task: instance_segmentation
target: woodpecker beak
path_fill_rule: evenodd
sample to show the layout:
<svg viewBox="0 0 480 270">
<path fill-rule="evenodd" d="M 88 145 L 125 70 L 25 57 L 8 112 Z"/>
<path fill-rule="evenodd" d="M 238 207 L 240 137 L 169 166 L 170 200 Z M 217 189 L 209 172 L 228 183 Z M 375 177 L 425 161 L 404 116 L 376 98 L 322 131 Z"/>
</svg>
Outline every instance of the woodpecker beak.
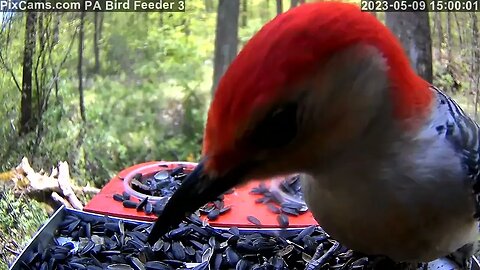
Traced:
<svg viewBox="0 0 480 270">
<path fill-rule="evenodd" d="M 163 212 L 156 221 L 148 238 L 148 242 L 152 245 L 162 236 L 169 231 L 172 227 L 176 226 L 190 213 L 195 211 L 208 202 L 213 200 L 223 193 L 237 185 L 243 181 L 251 166 L 248 165 L 240 166 L 235 169 L 231 170 L 223 176 L 217 177 L 210 177 L 205 170 L 204 162 L 200 162 L 192 173 L 184 180 L 179 188 L 170 199 L 165 207 Z"/>
</svg>

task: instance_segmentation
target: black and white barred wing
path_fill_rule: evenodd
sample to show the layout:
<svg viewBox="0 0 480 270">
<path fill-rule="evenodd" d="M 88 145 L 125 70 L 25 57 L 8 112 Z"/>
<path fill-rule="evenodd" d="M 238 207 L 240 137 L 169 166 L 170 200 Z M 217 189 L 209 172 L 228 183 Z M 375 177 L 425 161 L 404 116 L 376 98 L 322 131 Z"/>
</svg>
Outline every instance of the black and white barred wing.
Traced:
<svg viewBox="0 0 480 270">
<path fill-rule="evenodd" d="M 467 178 L 471 180 L 475 202 L 476 210 L 474 214 L 475 218 L 480 219 L 480 198 L 479 155 L 480 150 L 479 133 L 479 125 L 463 111 L 455 101 L 438 89 L 432 86 L 432 90 L 436 92 L 438 99 L 437 108 L 440 114 L 444 116 L 436 125 L 435 128 L 439 135 L 443 135 L 457 150 L 463 158 L 463 163 Z"/>
</svg>

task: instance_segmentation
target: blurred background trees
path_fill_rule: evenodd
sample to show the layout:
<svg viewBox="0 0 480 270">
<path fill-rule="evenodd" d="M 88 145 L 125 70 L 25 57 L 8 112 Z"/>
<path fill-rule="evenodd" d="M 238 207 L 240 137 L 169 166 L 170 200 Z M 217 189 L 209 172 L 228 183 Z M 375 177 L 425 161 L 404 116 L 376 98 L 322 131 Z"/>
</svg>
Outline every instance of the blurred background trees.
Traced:
<svg viewBox="0 0 480 270">
<path fill-rule="evenodd" d="M 217 17 L 215 35 L 214 60 L 214 64 L 212 90 L 212 94 L 217 87 L 219 80 L 237 54 L 238 46 L 238 26 L 240 7 L 240 0 L 219 0 L 218 5 Z M 243 1 L 243 5 L 244 11 L 242 15 L 242 26 L 247 26 L 247 1 Z"/>
<path fill-rule="evenodd" d="M 0 172 L 10 170 L 26 155 L 34 168 L 48 169 L 59 161 L 67 160 L 71 166 L 71 173 L 77 184 L 101 187 L 120 170 L 133 164 L 151 160 L 183 160 L 196 161 L 200 156 L 203 129 L 209 102 L 219 80 L 231 61 L 249 38 L 265 23 L 280 13 L 305 2 L 301 0 L 188 0 L 186 13 L 50 13 L 44 12 L 4 13 L 0 16 Z M 401 39 L 417 72 L 449 93 L 472 115 L 477 116 L 479 74 L 478 13 L 376 13 Z M 9 187 L 0 185 L 0 268 L 5 268 L 7 263 L 47 217 L 42 205 L 25 197 L 14 197 Z M 1 239 L 2 235 L 12 235 L 7 239 Z"/>
<path fill-rule="evenodd" d="M 432 45 L 428 12 L 389 12 L 385 14 L 385 23 L 397 36 L 400 40 L 404 49 L 411 60 L 411 64 L 419 75 L 432 84 L 433 79 L 432 68 Z"/>
</svg>

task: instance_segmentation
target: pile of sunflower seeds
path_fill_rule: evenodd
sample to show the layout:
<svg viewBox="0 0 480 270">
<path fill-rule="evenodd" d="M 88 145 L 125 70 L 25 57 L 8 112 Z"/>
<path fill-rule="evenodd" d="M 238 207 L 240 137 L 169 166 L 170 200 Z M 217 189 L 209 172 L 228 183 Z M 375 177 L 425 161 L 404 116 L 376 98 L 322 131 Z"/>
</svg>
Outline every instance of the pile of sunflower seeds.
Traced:
<svg viewBox="0 0 480 270">
<path fill-rule="evenodd" d="M 150 177 L 143 177 L 140 173 L 134 176 L 131 182 L 132 189 L 138 192 L 145 194 L 149 196 L 168 197 L 172 196 L 174 192 L 178 189 L 182 181 L 187 175 L 184 171 L 184 167 L 180 166 L 170 170 L 161 170 L 157 172 L 157 173 Z"/>
<path fill-rule="evenodd" d="M 21 269 L 89 269 L 136 270 L 199 269 L 325 269 L 369 269 L 378 264 L 378 258 L 364 257 L 349 250 L 333 240 L 318 226 L 311 226 L 291 236 L 286 237 L 256 232 L 245 233 L 234 227 L 227 230 L 220 230 L 204 225 L 197 215 L 192 215 L 184 222 L 164 236 L 151 247 L 146 241 L 152 225 L 148 223 L 133 224 L 106 217 L 86 220 L 74 215 L 67 215 L 59 226 L 50 244 L 45 248 L 38 247 L 28 252 L 25 260 L 21 262 Z"/>
<path fill-rule="evenodd" d="M 138 211 L 142 211 L 148 215 L 154 214 L 159 217 L 169 199 L 179 187 L 188 174 L 182 166 L 180 166 L 170 170 L 164 169 L 157 172 L 152 176 L 144 176 L 139 173 L 134 176 L 131 182 L 131 188 L 147 196 L 139 202 L 134 201 L 128 192 L 123 192 L 123 194 L 114 194 L 113 197 L 114 200 L 122 203 L 125 208 L 134 208 Z M 232 208 L 229 206 L 225 206 L 223 201 L 224 195 L 220 195 L 215 201 L 205 204 L 200 210 L 201 213 L 207 215 L 208 220 L 216 220 L 219 216 L 227 212 Z M 154 196 L 161 197 L 163 198 L 153 203 L 149 201 L 148 196 Z M 234 192 L 234 189 L 230 189 L 224 194 L 229 194 Z"/>
<path fill-rule="evenodd" d="M 289 195 L 299 200 L 304 201 L 303 193 L 301 190 L 301 186 L 300 175 L 296 175 L 290 176 L 285 178 L 284 181 L 281 182 L 279 186 L 280 190 Z"/>
<path fill-rule="evenodd" d="M 255 202 L 265 204 L 270 212 L 277 215 L 277 220 L 280 227 L 284 228 L 289 225 L 289 220 L 288 216 L 298 216 L 307 212 L 308 208 L 306 204 L 290 201 L 286 201 L 278 192 L 272 192 L 262 181 L 258 186 L 251 189 L 250 194 L 261 195 Z M 303 195 L 300 182 L 298 175 L 285 178 L 279 185 L 281 191 L 299 200 L 303 200 Z M 249 219 L 251 223 L 256 224 L 253 222 Z"/>
<path fill-rule="evenodd" d="M 182 166 L 169 170 L 165 169 L 157 172 L 152 176 L 146 177 L 139 173 L 132 178 L 131 185 L 132 189 L 148 196 L 159 196 L 164 198 L 154 203 L 150 202 L 147 197 L 138 202 L 134 201 L 128 193 L 118 194 L 114 194 L 113 198 L 115 201 L 122 202 L 124 207 L 129 208 L 134 208 L 138 211 L 144 211 L 145 214 L 149 215 L 153 214 L 159 216 L 162 212 L 168 200 L 179 187 L 188 174 Z M 285 202 L 280 194 L 270 191 L 262 181 L 259 186 L 252 189 L 250 193 L 263 196 L 256 200 L 256 203 L 264 203 L 272 213 L 277 214 L 277 220 L 280 227 L 285 228 L 289 225 L 289 216 L 297 216 L 306 212 L 308 209 L 305 204 L 301 204 L 293 202 Z M 231 210 L 231 206 L 225 206 L 223 201 L 224 195 L 220 195 L 215 201 L 206 204 L 200 208 L 200 213 L 206 215 L 209 221 L 217 220 L 219 216 Z M 299 200 L 303 200 L 299 175 L 288 177 L 280 183 L 279 187 L 281 191 Z M 261 226 L 261 222 L 255 216 L 248 216 L 247 220 L 251 223 L 257 226 Z M 235 189 L 230 189 L 225 194 L 233 193 Z"/>
</svg>

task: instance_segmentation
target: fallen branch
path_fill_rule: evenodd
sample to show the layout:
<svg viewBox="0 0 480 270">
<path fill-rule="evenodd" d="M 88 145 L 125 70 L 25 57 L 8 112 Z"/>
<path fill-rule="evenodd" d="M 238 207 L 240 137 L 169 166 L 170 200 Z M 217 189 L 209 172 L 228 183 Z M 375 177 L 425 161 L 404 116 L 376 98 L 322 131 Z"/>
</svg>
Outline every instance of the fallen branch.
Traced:
<svg viewBox="0 0 480 270">
<path fill-rule="evenodd" d="M 11 177 L 11 181 L 15 182 L 15 194 L 32 194 L 40 192 L 50 194 L 50 197 L 56 202 L 66 206 L 81 210 L 83 209 L 83 205 L 76 195 L 79 194 L 89 194 L 91 195 L 99 193 L 99 189 L 90 186 L 82 187 L 74 186 L 72 185 L 69 170 L 69 166 L 67 162 L 59 162 L 58 166 L 52 168 L 49 174 L 41 170 L 37 172 L 32 168 L 27 158 L 25 156 L 19 165 L 13 170 L 4 174 Z"/>
<path fill-rule="evenodd" d="M 66 200 L 56 192 L 52 192 L 51 196 L 54 201 L 65 206 L 65 207 L 72 208 L 72 205 Z"/>
<path fill-rule="evenodd" d="M 76 186 L 72 187 L 75 193 L 80 193 L 94 195 L 92 194 L 97 194 L 101 191 L 97 188 L 89 186 L 81 187 L 74 187 Z"/>
<path fill-rule="evenodd" d="M 68 163 L 66 162 L 60 162 L 58 168 L 58 184 L 62 190 L 63 194 L 68 200 L 72 206 L 76 209 L 82 210 L 83 209 L 83 205 L 82 204 L 78 199 L 73 190 L 70 181 L 70 177 Z"/>
</svg>

